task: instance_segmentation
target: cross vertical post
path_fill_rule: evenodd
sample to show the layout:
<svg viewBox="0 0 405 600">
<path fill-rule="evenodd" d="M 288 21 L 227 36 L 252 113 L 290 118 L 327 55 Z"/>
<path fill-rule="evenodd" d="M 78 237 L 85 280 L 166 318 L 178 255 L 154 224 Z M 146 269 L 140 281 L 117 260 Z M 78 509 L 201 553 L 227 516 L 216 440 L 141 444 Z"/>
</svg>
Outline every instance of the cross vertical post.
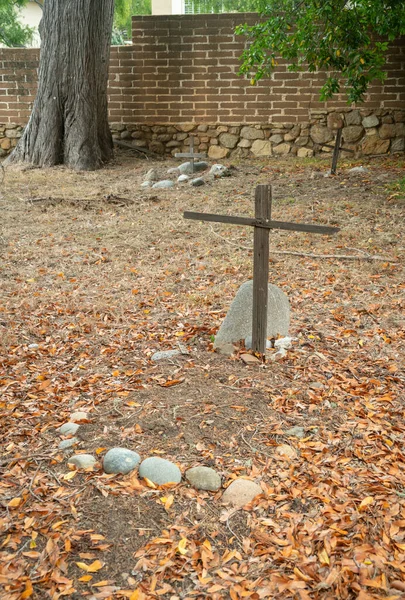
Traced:
<svg viewBox="0 0 405 600">
<path fill-rule="evenodd" d="M 264 354 L 266 350 L 267 330 L 268 281 L 269 273 L 269 236 L 270 230 L 264 227 L 256 226 L 254 229 L 254 254 L 253 277 L 253 300 L 252 323 L 252 350 Z M 258 222 L 269 223 L 271 219 L 271 212 L 272 190 L 270 185 L 257 185 L 255 193 L 255 218 Z"/>
</svg>

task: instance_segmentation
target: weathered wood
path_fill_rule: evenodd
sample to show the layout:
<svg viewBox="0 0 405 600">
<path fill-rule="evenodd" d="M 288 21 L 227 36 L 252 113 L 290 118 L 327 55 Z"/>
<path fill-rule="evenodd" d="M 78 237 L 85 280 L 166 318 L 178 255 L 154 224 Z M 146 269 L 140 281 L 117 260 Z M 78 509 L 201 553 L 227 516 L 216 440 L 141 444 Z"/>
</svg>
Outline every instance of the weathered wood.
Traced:
<svg viewBox="0 0 405 600">
<path fill-rule="evenodd" d="M 331 169 L 331 174 L 335 175 L 336 173 L 337 166 L 340 150 L 340 146 L 342 134 L 342 128 L 339 128 L 337 132 L 334 150 L 333 153 Z"/>
<path fill-rule="evenodd" d="M 252 321 L 252 350 L 264 354 L 266 350 L 267 330 L 268 279 L 269 275 L 269 230 L 262 227 L 254 227 L 254 254 L 253 277 L 253 298 Z M 270 185 L 257 185 L 255 195 L 255 218 L 263 223 L 270 223 L 271 213 L 271 201 L 272 197 Z"/>
<path fill-rule="evenodd" d="M 220 215 L 209 213 L 201 213 L 185 211 L 182 216 L 187 219 L 225 223 L 239 225 L 251 226 L 266 229 L 276 229 L 305 232 L 320 234 L 332 234 L 337 233 L 340 229 L 335 227 L 307 224 L 285 222 L 269 220 L 270 221 L 265 221 L 256 218 L 232 216 L 228 215 Z"/>
<path fill-rule="evenodd" d="M 177 158 L 190 158 L 190 160 L 192 167 L 192 173 L 194 173 L 194 159 L 197 158 L 205 158 L 207 154 L 203 153 L 194 153 L 194 138 L 195 137 L 191 136 L 190 144 L 190 148 L 189 152 L 181 153 L 176 153 L 175 156 Z"/>
</svg>

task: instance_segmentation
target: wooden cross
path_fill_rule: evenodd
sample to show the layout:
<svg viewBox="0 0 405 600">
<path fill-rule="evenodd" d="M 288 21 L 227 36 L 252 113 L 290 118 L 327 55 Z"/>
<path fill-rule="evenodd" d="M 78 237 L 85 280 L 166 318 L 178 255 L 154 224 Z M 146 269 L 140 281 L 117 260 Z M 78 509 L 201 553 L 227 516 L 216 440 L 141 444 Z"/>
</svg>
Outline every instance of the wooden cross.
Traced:
<svg viewBox="0 0 405 600">
<path fill-rule="evenodd" d="M 205 158 L 207 154 L 203 153 L 194 153 L 194 136 L 191 136 L 190 143 L 190 149 L 188 153 L 187 152 L 183 153 L 176 153 L 175 156 L 177 158 L 190 158 L 192 167 L 192 171 L 194 174 L 194 159 L 197 158 Z"/>
<path fill-rule="evenodd" d="M 257 185 L 255 193 L 255 218 L 191 212 L 184 212 L 183 216 L 187 219 L 254 226 L 254 234 L 253 296 L 252 333 L 252 350 L 265 355 L 267 332 L 268 279 L 269 275 L 269 233 L 271 229 L 278 229 L 330 235 L 338 232 L 339 228 L 309 224 L 275 221 L 271 219 L 272 185 Z"/>
<path fill-rule="evenodd" d="M 326 144 L 322 146 L 333 149 L 331 169 L 330 174 L 335 175 L 336 173 L 337 165 L 340 151 L 343 151 L 354 154 L 356 153 L 351 149 L 343 147 L 341 145 L 342 132 L 343 128 L 338 128 L 336 138 L 334 146 Z"/>
</svg>

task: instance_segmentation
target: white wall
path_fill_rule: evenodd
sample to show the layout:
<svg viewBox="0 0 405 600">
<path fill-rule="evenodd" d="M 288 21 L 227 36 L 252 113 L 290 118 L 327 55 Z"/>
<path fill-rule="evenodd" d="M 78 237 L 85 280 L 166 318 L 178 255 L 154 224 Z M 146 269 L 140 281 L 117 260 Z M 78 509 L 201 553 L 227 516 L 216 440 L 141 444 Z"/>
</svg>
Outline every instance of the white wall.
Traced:
<svg viewBox="0 0 405 600">
<path fill-rule="evenodd" d="M 37 4 L 33 2 L 29 2 L 26 6 L 21 9 L 20 14 L 20 21 L 24 24 L 35 28 L 38 32 L 38 28 L 42 15 L 42 11 L 41 7 Z M 33 47 L 40 47 L 40 41 L 39 32 L 34 35 L 33 41 L 31 45 Z"/>
<path fill-rule="evenodd" d="M 184 0 L 152 0 L 152 15 L 163 15 L 180 14 L 184 14 Z"/>
</svg>

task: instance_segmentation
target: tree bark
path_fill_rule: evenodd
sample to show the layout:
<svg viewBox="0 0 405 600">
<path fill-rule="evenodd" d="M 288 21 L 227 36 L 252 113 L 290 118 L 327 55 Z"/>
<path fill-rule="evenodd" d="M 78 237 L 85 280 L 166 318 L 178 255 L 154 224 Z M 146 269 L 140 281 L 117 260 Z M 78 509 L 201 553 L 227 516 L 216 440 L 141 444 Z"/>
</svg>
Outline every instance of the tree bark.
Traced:
<svg viewBox="0 0 405 600">
<path fill-rule="evenodd" d="M 40 25 L 41 45 L 38 90 L 29 121 L 21 139 L 8 160 L 8 164 L 22 162 L 44 167 L 62 164 L 77 170 L 93 170 L 99 168 L 113 156 L 113 141 L 108 124 L 107 101 L 107 87 L 111 36 L 114 6 L 114 0 L 46 0 Z"/>
</svg>

